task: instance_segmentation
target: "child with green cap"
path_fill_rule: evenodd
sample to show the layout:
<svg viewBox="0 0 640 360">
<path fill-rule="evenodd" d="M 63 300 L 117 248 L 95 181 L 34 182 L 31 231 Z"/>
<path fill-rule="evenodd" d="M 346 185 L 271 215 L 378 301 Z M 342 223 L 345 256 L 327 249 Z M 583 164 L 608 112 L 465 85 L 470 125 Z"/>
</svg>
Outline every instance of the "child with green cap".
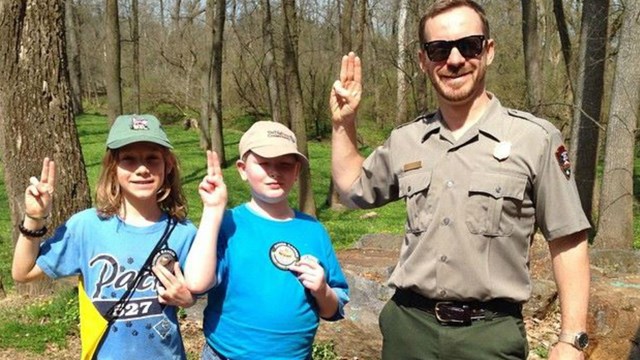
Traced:
<svg viewBox="0 0 640 360">
<path fill-rule="evenodd" d="M 156 117 L 149 115 L 124 115 L 118 117 L 110 129 L 96 192 L 96 207 L 77 213 L 56 229 L 52 236 L 43 243 L 39 240 L 48 232 L 45 223 L 52 210 L 56 174 L 54 160 L 44 158 L 40 179 L 32 177 L 25 193 L 24 219 L 19 226 L 20 235 L 15 248 L 12 273 L 17 282 L 28 282 L 47 276 L 55 279 L 68 276 L 80 276 L 79 291 L 81 307 L 82 359 L 186 359 L 177 318 L 177 306 L 188 307 L 194 303 L 194 298 L 186 286 L 181 269 L 196 233 L 196 228 L 186 217 L 186 202 L 180 186 L 180 170 L 170 142 Z"/>
</svg>

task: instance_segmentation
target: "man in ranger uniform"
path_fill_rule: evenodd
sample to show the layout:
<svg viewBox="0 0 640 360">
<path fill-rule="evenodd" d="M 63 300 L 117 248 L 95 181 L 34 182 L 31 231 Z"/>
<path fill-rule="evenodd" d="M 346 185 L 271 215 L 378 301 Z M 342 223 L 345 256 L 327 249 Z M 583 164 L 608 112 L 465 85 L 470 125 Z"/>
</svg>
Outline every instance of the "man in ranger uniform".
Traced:
<svg viewBox="0 0 640 360">
<path fill-rule="evenodd" d="M 483 8 L 471 0 L 439 0 L 430 7 L 420 22 L 420 67 L 428 76 L 437 93 L 439 109 L 392 131 L 388 140 L 365 160 L 357 151 L 355 119 L 362 92 L 360 59 L 353 53 L 343 57 L 340 76 L 333 86 L 330 99 L 333 123 L 332 148 L 332 174 L 343 201 L 352 206 L 363 208 L 377 207 L 404 198 L 407 208 L 406 232 L 399 260 L 388 282 L 397 290 L 380 314 L 380 325 L 383 336 L 382 359 L 526 359 L 528 348 L 521 310 L 531 293 L 528 263 L 528 253 L 532 236 L 538 228 L 548 242 L 561 305 L 561 333 L 550 353 L 550 359 L 582 359 L 587 342 L 586 325 L 590 278 L 586 230 L 590 227 L 582 209 L 561 134 L 552 124 L 527 113 L 505 108 L 485 87 L 485 74 L 494 57 L 495 46 Z"/>
</svg>

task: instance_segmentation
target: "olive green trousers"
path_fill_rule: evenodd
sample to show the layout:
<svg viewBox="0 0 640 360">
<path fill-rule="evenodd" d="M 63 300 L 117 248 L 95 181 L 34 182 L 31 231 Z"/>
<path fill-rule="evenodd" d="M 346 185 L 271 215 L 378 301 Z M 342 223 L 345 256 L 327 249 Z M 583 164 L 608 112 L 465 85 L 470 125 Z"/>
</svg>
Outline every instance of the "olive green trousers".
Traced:
<svg viewBox="0 0 640 360">
<path fill-rule="evenodd" d="M 473 321 L 470 325 L 441 325 L 434 315 L 419 309 L 396 304 L 393 299 L 388 301 L 380 313 L 379 320 L 380 327 L 383 337 L 382 360 L 408 360 L 412 359 L 429 360 L 467 360 L 526 359 L 528 355 L 528 344 L 523 320 L 521 316 L 489 316 L 485 319 Z"/>
</svg>

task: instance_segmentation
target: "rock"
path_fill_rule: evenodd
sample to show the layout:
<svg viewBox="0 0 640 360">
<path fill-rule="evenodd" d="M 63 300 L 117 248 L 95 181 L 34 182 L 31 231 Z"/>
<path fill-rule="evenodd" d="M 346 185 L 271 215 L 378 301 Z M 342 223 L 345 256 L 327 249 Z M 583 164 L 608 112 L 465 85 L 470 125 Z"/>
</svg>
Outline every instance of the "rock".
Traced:
<svg viewBox="0 0 640 360">
<path fill-rule="evenodd" d="M 350 249 L 339 251 L 337 254 L 350 286 L 351 301 L 347 306 L 345 319 L 335 323 L 321 322 L 318 334 L 319 341 L 332 341 L 341 359 L 379 359 L 382 340 L 378 327 L 378 314 L 393 292 L 385 283 L 396 264 L 403 239 L 402 235 L 372 234 L 364 236 Z M 587 358 L 594 360 L 609 360 L 613 359 L 640 360 L 640 256 L 638 252 L 617 250 L 607 251 L 591 249 L 590 254 L 592 261 L 592 287 L 588 318 L 588 330 L 592 342 L 586 352 Z M 532 296 L 523 309 L 531 349 L 529 359 L 542 359 L 556 341 L 560 326 L 559 306 L 547 243 L 541 235 L 535 235 L 530 251 L 530 264 L 532 283 Z"/>
</svg>

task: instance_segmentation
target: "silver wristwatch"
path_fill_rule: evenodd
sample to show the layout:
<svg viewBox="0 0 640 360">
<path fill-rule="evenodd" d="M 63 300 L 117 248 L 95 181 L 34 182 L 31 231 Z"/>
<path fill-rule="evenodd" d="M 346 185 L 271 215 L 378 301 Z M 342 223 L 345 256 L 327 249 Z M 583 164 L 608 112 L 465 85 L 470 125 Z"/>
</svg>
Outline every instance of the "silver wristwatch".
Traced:
<svg viewBox="0 0 640 360">
<path fill-rule="evenodd" d="M 582 351 L 587 348 L 588 344 L 589 344 L 589 340 L 588 336 L 586 332 L 580 332 L 576 333 L 560 333 L 558 341 L 570 344 L 580 351 Z"/>
</svg>

